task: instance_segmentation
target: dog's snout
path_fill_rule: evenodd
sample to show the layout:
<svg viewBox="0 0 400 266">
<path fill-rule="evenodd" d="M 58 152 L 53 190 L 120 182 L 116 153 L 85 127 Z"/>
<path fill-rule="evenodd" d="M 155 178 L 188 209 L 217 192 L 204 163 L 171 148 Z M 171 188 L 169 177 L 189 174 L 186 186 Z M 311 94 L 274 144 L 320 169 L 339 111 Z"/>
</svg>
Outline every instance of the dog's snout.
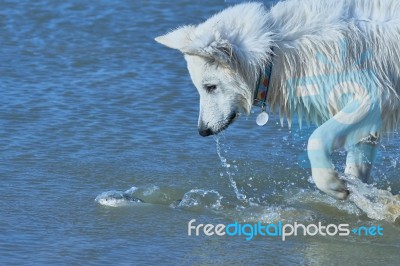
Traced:
<svg viewBox="0 0 400 266">
<path fill-rule="evenodd" d="M 213 132 L 208 125 L 209 124 L 204 122 L 200 119 L 199 118 L 198 130 L 199 134 L 203 137 L 207 137 L 208 136 L 213 135 Z"/>
<path fill-rule="evenodd" d="M 211 129 L 207 128 L 199 128 L 199 134 L 204 137 L 208 136 L 213 135 L 213 133 Z"/>
</svg>

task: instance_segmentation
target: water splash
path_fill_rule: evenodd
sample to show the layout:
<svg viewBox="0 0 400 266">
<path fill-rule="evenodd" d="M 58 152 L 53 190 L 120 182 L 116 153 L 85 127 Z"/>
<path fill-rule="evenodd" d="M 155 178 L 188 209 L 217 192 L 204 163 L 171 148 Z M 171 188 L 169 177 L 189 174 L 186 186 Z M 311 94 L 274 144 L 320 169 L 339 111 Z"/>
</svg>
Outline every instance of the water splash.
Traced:
<svg viewBox="0 0 400 266">
<path fill-rule="evenodd" d="M 214 138 L 216 142 L 216 147 L 217 153 L 220 159 L 222 168 L 225 168 L 225 173 L 227 174 L 230 184 L 233 188 L 237 199 L 241 201 L 246 201 L 246 195 L 240 192 L 237 186 L 237 184 L 235 180 L 234 181 L 235 172 L 237 172 L 237 165 L 233 165 L 233 170 L 231 170 L 232 168 L 230 163 L 228 163 L 226 158 L 223 154 L 223 153 L 227 153 L 229 149 L 225 144 L 221 143 L 220 138 L 219 136 L 215 136 Z M 225 174 L 221 173 L 220 173 L 221 178 Z"/>
<path fill-rule="evenodd" d="M 134 205 L 139 203 L 143 203 L 143 201 L 142 200 L 138 198 L 133 196 L 133 194 L 137 189 L 137 187 L 132 187 L 124 192 L 122 191 L 115 191 L 117 190 L 107 191 L 102 193 L 98 195 L 95 199 L 95 201 L 101 205 L 105 206 L 114 207 L 118 207 Z"/>
<path fill-rule="evenodd" d="M 373 220 L 382 220 L 392 223 L 400 223 L 400 195 L 393 195 L 390 191 L 378 189 L 373 185 L 366 184 L 353 176 L 340 176 L 345 180 L 350 191 L 349 200 L 343 201 L 332 198 L 316 190 L 302 189 L 296 193 L 285 193 L 285 200 L 273 203 L 262 200 L 263 196 L 253 199 L 239 192 L 231 172 L 233 167 L 227 167 L 228 163 L 225 157 L 220 155 L 221 163 L 224 167 L 234 190 L 235 194 L 226 198 L 214 189 L 203 189 L 177 190 L 176 188 L 166 187 L 161 188 L 155 185 L 134 186 L 125 191 L 110 190 L 99 194 L 94 201 L 101 205 L 110 207 L 139 206 L 151 206 L 148 204 L 159 204 L 175 208 L 187 209 L 193 211 L 211 211 L 228 218 L 243 221 L 265 221 L 269 222 L 278 220 L 291 221 L 311 221 L 317 217 L 321 217 L 341 215 L 342 212 L 357 216 L 366 215 Z M 223 145 L 218 144 L 219 154 L 223 154 Z M 235 197 L 240 200 L 240 204 L 230 202 Z M 258 200 L 258 205 L 250 202 Z"/>
<path fill-rule="evenodd" d="M 346 175 L 342 175 L 341 178 L 345 180 L 348 188 L 350 192 L 349 200 L 353 202 L 359 208 L 366 213 L 369 218 L 379 220 L 385 220 L 392 223 L 396 222 L 400 222 L 400 195 L 394 195 L 390 192 L 386 190 L 382 190 L 377 188 L 372 185 L 364 183 L 356 177 Z"/>
<path fill-rule="evenodd" d="M 168 205 L 177 200 L 183 193 L 174 188 L 170 187 L 161 188 L 158 186 L 151 184 L 140 186 L 137 187 L 135 186 L 125 191 L 111 190 L 102 193 L 96 197 L 95 201 L 101 205 L 113 207 L 117 207 L 126 206 L 136 205 L 139 203 L 144 203 L 155 204 Z"/>
<path fill-rule="evenodd" d="M 203 209 L 203 208 L 215 210 L 219 210 L 223 208 L 222 207 L 221 201 L 223 198 L 218 191 L 214 190 L 192 189 L 184 194 L 181 200 L 171 204 L 170 207 L 177 208 L 183 207 L 184 208 L 189 208 L 194 209 L 198 208 Z"/>
</svg>

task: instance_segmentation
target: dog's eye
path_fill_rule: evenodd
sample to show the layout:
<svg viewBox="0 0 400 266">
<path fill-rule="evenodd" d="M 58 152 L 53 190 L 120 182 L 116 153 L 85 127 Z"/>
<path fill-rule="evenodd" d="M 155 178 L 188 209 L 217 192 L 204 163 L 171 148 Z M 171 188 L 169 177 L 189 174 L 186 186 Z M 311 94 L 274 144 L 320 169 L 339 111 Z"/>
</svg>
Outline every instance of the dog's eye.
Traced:
<svg viewBox="0 0 400 266">
<path fill-rule="evenodd" d="M 216 85 L 212 85 L 208 84 L 204 86 L 207 92 L 210 92 L 208 93 L 215 91 L 217 87 Z"/>
</svg>

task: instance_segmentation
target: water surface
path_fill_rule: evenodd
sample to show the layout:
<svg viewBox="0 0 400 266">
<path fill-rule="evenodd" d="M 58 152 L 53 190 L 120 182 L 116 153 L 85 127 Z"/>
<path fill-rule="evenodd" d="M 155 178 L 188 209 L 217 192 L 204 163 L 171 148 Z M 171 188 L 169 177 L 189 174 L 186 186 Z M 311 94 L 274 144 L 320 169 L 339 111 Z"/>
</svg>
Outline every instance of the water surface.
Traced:
<svg viewBox="0 0 400 266">
<path fill-rule="evenodd" d="M 0 264 L 99 264 L 226 265 L 231 264 L 288 265 L 305 264 L 310 265 L 358 263 L 364 265 L 382 264 L 393 265 L 399 263 L 400 229 L 380 201 L 387 191 L 399 195 L 399 137 L 383 142 L 371 180 L 372 186 L 355 183 L 353 189 L 361 193 L 352 201 L 337 201 L 317 191 L 311 180 L 305 151 L 307 139 L 314 127 L 299 129 L 295 122 L 292 130 L 280 127 L 278 118 L 274 117 L 262 128 L 255 124 L 256 113 L 242 118 L 217 139 L 199 137 L 197 131 L 198 95 L 190 80 L 182 55 L 156 43 L 153 38 L 186 23 L 197 23 L 236 1 L 73 1 L 5 1 L 0 2 L 1 43 L 0 48 L 0 174 L 2 182 L 0 208 Z M 188 237 L 186 224 L 192 219 L 205 223 L 258 222 L 347 223 L 354 227 L 379 225 L 384 228 L 384 237 L 291 237 L 284 242 L 277 238 L 256 237 L 249 242 L 242 237 Z M 334 156 L 342 172 L 344 153 Z"/>
</svg>

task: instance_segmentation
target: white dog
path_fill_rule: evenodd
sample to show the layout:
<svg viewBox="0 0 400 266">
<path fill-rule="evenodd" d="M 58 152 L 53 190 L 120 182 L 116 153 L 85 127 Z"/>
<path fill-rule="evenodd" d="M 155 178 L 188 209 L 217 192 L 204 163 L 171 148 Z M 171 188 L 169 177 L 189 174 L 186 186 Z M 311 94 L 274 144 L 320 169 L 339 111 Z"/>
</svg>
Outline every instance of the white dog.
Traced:
<svg viewBox="0 0 400 266">
<path fill-rule="evenodd" d="M 312 169 L 312 176 L 317 187 L 326 193 L 340 199 L 346 198 L 349 193 L 332 164 L 331 155 L 334 150 L 343 147 L 348 151 L 345 173 L 366 180 L 369 175 L 377 144 L 382 133 L 392 132 L 398 128 L 400 114 L 400 0 L 288 0 L 277 4 L 268 11 L 259 3 L 240 4 L 226 9 L 200 24 L 183 26 L 155 40 L 184 54 L 192 80 L 200 95 L 199 133 L 203 136 L 215 134 L 225 129 L 242 113 L 248 114 L 254 104 L 275 111 L 279 111 L 282 123 L 285 116 L 290 126 L 292 116 L 297 114 L 300 124 L 303 119 L 320 125 L 310 137 L 307 150 Z M 262 124 L 266 122 L 266 113 L 260 119 Z"/>
</svg>

